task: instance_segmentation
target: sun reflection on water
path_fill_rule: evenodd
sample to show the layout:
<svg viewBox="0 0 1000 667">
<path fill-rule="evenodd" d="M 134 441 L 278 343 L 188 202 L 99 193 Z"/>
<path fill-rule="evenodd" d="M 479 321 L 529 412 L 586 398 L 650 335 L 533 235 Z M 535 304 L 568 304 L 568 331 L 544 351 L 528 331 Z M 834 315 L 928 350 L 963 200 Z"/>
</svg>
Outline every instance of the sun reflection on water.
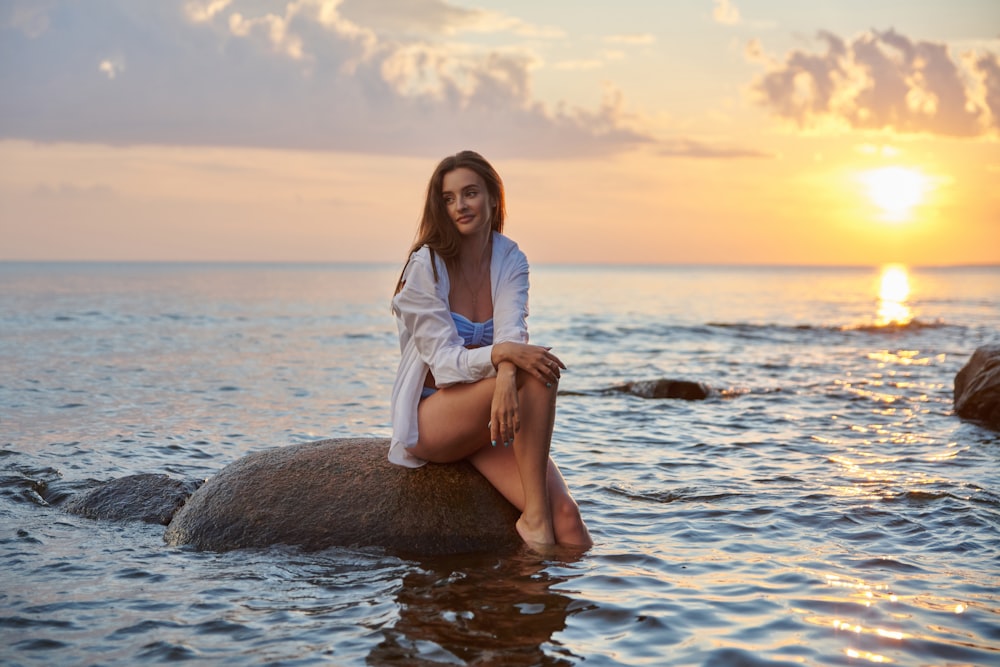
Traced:
<svg viewBox="0 0 1000 667">
<path fill-rule="evenodd" d="M 913 318 L 912 311 L 907 302 L 910 292 L 909 275 L 905 266 L 896 264 L 883 266 L 879 281 L 879 301 L 876 322 L 876 326 L 905 325 L 911 322 Z"/>
<path fill-rule="evenodd" d="M 852 602 L 865 611 L 837 616 L 819 614 L 805 619 L 809 622 L 830 627 L 852 645 L 844 648 L 844 654 L 851 658 L 876 663 L 894 663 L 891 653 L 898 653 L 905 643 L 928 641 L 928 635 L 919 631 L 915 632 L 904 631 L 899 625 L 911 616 L 910 607 L 950 612 L 958 616 L 966 612 L 968 606 L 963 602 L 922 595 L 899 595 L 893 591 L 890 584 L 870 582 L 853 578 L 849 580 L 835 574 L 826 574 L 826 586 L 845 591 L 846 595 L 842 600 Z M 891 624 L 898 627 L 885 627 Z"/>
</svg>

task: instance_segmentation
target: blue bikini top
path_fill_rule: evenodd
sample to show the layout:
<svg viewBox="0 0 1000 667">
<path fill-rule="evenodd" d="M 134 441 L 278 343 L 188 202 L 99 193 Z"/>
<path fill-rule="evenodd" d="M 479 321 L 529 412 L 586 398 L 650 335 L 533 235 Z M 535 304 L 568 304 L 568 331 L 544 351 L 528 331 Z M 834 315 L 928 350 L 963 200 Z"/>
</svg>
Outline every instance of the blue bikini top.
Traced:
<svg viewBox="0 0 1000 667">
<path fill-rule="evenodd" d="M 464 316 L 451 311 L 451 316 L 455 324 L 458 333 L 463 339 L 466 347 L 479 347 L 491 345 L 493 341 L 494 330 L 492 318 L 483 323 L 473 322 Z"/>
</svg>

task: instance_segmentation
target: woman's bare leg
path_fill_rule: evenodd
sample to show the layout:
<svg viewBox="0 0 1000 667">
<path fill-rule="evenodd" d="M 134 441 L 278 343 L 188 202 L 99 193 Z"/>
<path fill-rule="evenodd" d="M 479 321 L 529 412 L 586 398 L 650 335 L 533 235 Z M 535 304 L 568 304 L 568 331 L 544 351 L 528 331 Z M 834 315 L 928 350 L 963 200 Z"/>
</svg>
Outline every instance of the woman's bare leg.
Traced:
<svg viewBox="0 0 1000 667">
<path fill-rule="evenodd" d="M 590 537 L 561 475 L 548 456 L 554 422 L 556 389 L 519 372 L 519 403 L 521 427 L 511 448 L 490 446 L 489 416 L 495 382 L 493 378 L 470 384 L 456 385 L 439 391 L 421 402 L 419 409 L 419 442 L 411 451 L 415 456 L 440 463 L 468 458 L 487 479 L 513 504 L 523 512 L 517 526 L 519 534 L 526 542 L 544 545 L 556 543 L 585 547 L 591 544 Z"/>
<path fill-rule="evenodd" d="M 418 425 L 419 439 L 417 444 L 409 450 L 415 456 L 437 463 L 444 463 L 462 460 L 484 447 L 490 447 L 490 411 L 496 378 L 488 378 L 475 383 L 461 384 L 441 389 L 420 402 L 418 409 Z"/>
<path fill-rule="evenodd" d="M 519 371 L 518 376 L 525 376 L 519 389 L 519 403 L 520 428 L 514 438 L 513 447 L 524 495 L 523 513 L 517 523 L 517 530 L 526 544 L 551 545 L 556 543 L 547 478 L 550 448 L 555 416 L 556 387 L 548 387 L 540 381 Z"/>
<path fill-rule="evenodd" d="M 547 467 L 547 482 L 551 513 L 556 543 L 565 547 L 588 548 L 592 545 L 592 539 L 579 511 L 557 466 L 550 458 Z M 513 452 L 502 447 L 492 448 L 487 447 L 476 452 L 469 459 L 479 472 L 518 509 L 524 511 L 524 493 L 523 486 L 520 482 L 517 462 Z"/>
</svg>

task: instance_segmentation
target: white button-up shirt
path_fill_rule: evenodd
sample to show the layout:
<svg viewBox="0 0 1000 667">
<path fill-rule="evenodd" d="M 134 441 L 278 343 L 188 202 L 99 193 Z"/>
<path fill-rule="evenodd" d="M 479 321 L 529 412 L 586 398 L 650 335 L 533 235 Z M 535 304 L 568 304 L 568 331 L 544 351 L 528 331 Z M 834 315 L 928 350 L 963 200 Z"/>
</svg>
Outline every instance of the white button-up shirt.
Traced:
<svg viewBox="0 0 1000 667">
<path fill-rule="evenodd" d="M 429 369 L 438 387 L 474 382 L 497 374 L 492 362 L 492 345 L 467 350 L 454 324 L 449 305 L 450 280 L 444 261 L 436 253 L 433 257 L 426 245 L 412 254 L 403 272 L 403 287 L 392 301 L 392 311 L 396 318 L 401 352 L 401 358 L 391 397 L 392 435 L 388 459 L 393 463 L 409 467 L 420 467 L 427 462 L 406 451 L 418 442 L 418 402 Z M 529 274 L 527 259 L 514 241 L 494 231 L 491 261 L 491 291 L 493 303 L 494 344 L 504 342 L 528 343 L 527 329 Z M 438 280 L 434 279 L 432 261 L 436 263 Z"/>
</svg>

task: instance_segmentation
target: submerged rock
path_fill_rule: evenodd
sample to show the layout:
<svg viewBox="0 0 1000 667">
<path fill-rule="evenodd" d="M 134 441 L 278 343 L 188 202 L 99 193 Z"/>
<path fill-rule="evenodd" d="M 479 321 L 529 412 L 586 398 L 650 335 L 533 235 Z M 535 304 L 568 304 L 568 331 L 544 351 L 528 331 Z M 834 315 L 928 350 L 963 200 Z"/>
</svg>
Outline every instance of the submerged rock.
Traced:
<svg viewBox="0 0 1000 667">
<path fill-rule="evenodd" d="M 200 485 L 200 481 L 190 480 L 182 481 L 160 474 L 140 474 L 118 478 L 69 499 L 63 507 L 68 512 L 93 519 L 116 520 L 134 520 L 167 525 L 177 511 Z"/>
<path fill-rule="evenodd" d="M 610 388 L 614 391 L 624 392 L 645 398 L 666 399 L 701 400 L 708 398 L 714 391 L 705 383 L 683 380 L 659 379 L 653 380 L 628 382 L 622 385 Z"/>
<path fill-rule="evenodd" d="M 957 374 L 954 381 L 954 405 L 956 414 L 963 418 L 978 421 L 996 430 L 1000 430 L 1000 343 L 978 347 L 967 363 Z"/>
<path fill-rule="evenodd" d="M 281 447 L 253 453 L 231 464 L 197 490 L 175 516 L 163 536 L 170 545 L 190 545 L 198 549 L 218 551 L 283 544 L 314 551 L 334 546 L 382 547 L 397 552 L 424 555 L 503 550 L 521 545 L 514 524 L 520 514 L 468 461 L 443 465 L 429 464 L 416 470 L 389 464 L 387 439 L 338 439 Z"/>
</svg>

